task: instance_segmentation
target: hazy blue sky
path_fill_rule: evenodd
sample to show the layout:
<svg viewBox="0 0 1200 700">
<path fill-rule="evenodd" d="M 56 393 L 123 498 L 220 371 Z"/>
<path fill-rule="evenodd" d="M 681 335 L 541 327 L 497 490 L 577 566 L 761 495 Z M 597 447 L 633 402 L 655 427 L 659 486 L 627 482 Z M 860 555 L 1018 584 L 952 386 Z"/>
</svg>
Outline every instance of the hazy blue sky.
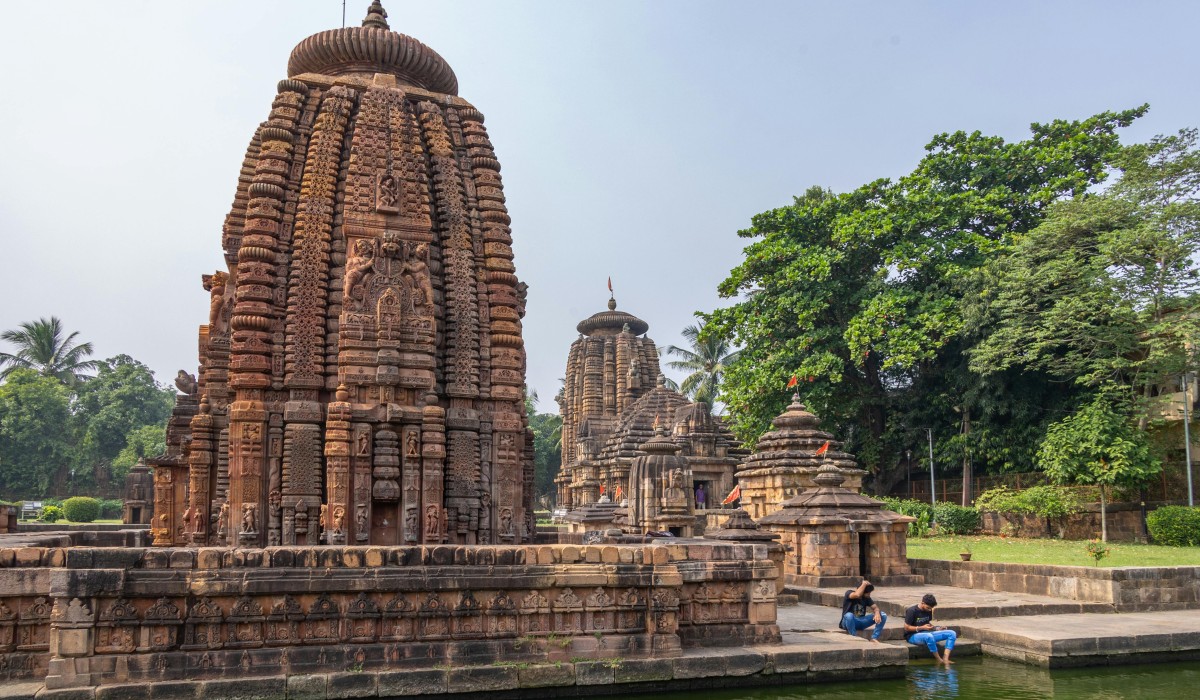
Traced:
<svg viewBox="0 0 1200 700">
<path fill-rule="evenodd" d="M 1022 139 L 1029 123 L 1151 103 L 1151 113 L 1124 135 L 1132 142 L 1200 123 L 1200 56 L 1195 41 L 1200 2 L 914 2 L 484 1 L 385 2 L 393 29 L 416 37 L 442 54 L 458 74 L 461 95 L 482 110 L 500 161 L 513 224 L 518 275 L 531 286 L 525 327 L 530 383 L 550 411 L 578 320 L 604 308 L 611 274 L 619 306 L 645 319 L 659 345 L 677 343 L 694 310 L 720 305 L 715 287 L 737 263 L 746 242 L 735 235 L 754 214 L 783 204 L 813 184 L 841 190 L 911 170 L 932 134 L 962 128 Z M 0 230 L 5 267 L 0 279 L 0 329 L 54 314 L 96 346 L 99 358 L 125 352 L 149 364 L 166 383 L 178 368 L 196 369 L 196 327 L 208 318 L 200 275 L 221 266 L 220 231 L 248 139 L 266 115 L 291 49 L 306 36 L 341 24 L 341 0 L 72 1 L 0 2 L 0 61 L 6 76 L 0 123 Z M 360 23 L 368 0 L 351 0 L 346 21 Z"/>
</svg>

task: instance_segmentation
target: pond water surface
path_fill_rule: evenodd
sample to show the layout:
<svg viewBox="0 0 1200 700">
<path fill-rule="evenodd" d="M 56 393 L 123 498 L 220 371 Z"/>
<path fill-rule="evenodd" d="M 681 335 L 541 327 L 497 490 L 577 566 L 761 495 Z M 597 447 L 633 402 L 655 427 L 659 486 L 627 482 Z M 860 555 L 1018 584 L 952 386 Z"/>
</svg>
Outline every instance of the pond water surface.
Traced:
<svg viewBox="0 0 1200 700">
<path fill-rule="evenodd" d="M 1047 670 L 990 658 L 966 658 L 945 669 L 931 662 L 915 662 L 909 665 L 906 678 L 883 681 L 824 683 L 788 687 L 745 690 L 698 690 L 650 695 L 624 696 L 625 700 L 794 700 L 849 700 L 940 699 L 1070 700 L 1081 699 L 1122 700 L 1183 700 L 1200 697 L 1200 662 Z"/>
</svg>

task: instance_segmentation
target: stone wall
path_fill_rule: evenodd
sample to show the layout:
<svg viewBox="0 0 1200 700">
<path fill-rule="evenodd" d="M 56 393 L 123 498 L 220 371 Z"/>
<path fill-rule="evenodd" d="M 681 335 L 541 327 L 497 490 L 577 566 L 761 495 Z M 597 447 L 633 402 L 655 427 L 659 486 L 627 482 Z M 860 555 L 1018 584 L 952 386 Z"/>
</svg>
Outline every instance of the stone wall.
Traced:
<svg viewBox="0 0 1200 700">
<path fill-rule="evenodd" d="M 1065 518 L 1049 520 L 1034 515 L 1012 516 L 986 511 L 982 513 L 982 532 L 986 534 L 999 534 L 1006 524 L 1019 525 L 1021 535 L 1026 537 L 1053 536 L 1074 540 L 1100 538 L 1101 522 L 1099 504 L 1086 504 L 1084 511 Z M 1146 537 L 1140 503 L 1110 503 L 1107 508 L 1107 528 L 1109 540 L 1126 542 L 1145 541 Z M 1150 511 L 1157 506 L 1149 506 Z"/>
<path fill-rule="evenodd" d="M 778 642 L 774 580 L 777 574 L 765 546 L 686 542 L 663 545 L 595 546 L 476 546 L 225 548 L 0 548 L 0 679 L 45 677 L 49 689 L 166 681 L 268 677 L 339 671 L 407 669 L 587 658 L 673 657 L 689 646 L 724 646 Z"/>
<path fill-rule="evenodd" d="M 927 584 L 949 585 L 987 591 L 1035 594 L 1077 601 L 1107 603 L 1122 611 L 1163 610 L 1200 608 L 1200 567 L 1184 567 L 1110 568 L 909 559 L 913 573 L 923 576 Z"/>
</svg>

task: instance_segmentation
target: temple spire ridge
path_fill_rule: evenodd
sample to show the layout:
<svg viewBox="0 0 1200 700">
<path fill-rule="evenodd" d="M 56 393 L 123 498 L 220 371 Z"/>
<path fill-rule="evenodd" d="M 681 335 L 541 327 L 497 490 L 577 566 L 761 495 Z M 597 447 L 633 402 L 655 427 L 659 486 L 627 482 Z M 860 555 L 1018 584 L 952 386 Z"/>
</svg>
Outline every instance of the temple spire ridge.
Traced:
<svg viewBox="0 0 1200 700">
<path fill-rule="evenodd" d="M 373 0 L 362 23 L 362 27 L 368 27 L 386 30 L 391 30 L 387 22 L 387 11 L 383 8 L 380 0 Z"/>
</svg>

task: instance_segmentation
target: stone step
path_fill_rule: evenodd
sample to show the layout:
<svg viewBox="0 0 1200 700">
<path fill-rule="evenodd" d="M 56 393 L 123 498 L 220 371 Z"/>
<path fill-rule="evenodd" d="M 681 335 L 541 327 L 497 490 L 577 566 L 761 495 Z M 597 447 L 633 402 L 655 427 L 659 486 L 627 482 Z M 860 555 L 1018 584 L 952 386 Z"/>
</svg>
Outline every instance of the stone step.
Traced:
<svg viewBox="0 0 1200 700">
<path fill-rule="evenodd" d="M 959 638 L 956 642 L 951 659 L 966 656 L 980 656 L 982 652 L 982 644 L 978 641 Z M 907 647 L 910 660 L 933 659 L 926 647 L 910 644 L 904 641 L 902 635 L 898 640 L 886 640 L 885 644 Z"/>
<path fill-rule="evenodd" d="M 872 597 L 880 609 L 899 622 L 909 606 L 917 602 L 924 591 L 934 592 L 941 602 L 937 608 L 937 619 L 942 621 L 1015 616 L 1048 615 L 1086 613 L 1116 613 L 1112 604 L 1076 601 L 1023 594 L 1010 594 L 937 586 L 903 588 L 877 588 Z M 828 606 L 840 609 L 846 588 L 815 588 L 787 587 L 784 593 L 796 595 L 800 603 Z"/>
</svg>

